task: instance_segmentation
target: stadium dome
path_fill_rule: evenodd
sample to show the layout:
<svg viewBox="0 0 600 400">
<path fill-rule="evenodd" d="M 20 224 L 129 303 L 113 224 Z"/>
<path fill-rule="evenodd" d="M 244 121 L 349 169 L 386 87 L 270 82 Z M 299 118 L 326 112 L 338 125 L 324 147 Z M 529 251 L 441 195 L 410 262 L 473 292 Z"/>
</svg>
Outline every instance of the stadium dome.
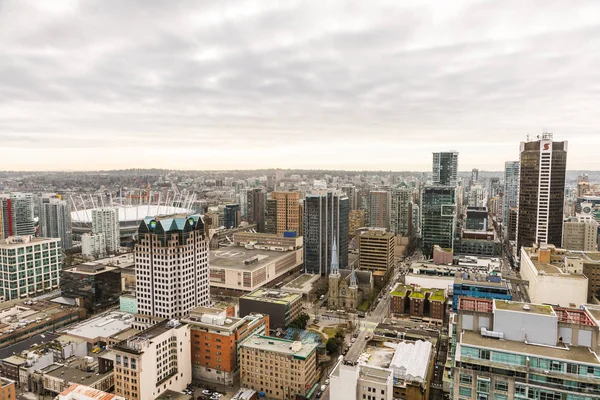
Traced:
<svg viewBox="0 0 600 400">
<path fill-rule="evenodd" d="M 150 204 L 143 204 L 139 205 L 122 205 L 111 207 L 118 210 L 119 217 L 120 233 L 121 237 L 133 236 L 136 232 L 142 220 L 147 216 L 151 216 L 194 213 L 194 209 L 166 205 Z M 73 234 L 79 236 L 83 234 L 92 232 L 92 209 L 85 209 L 71 212 L 71 218 Z"/>
</svg>

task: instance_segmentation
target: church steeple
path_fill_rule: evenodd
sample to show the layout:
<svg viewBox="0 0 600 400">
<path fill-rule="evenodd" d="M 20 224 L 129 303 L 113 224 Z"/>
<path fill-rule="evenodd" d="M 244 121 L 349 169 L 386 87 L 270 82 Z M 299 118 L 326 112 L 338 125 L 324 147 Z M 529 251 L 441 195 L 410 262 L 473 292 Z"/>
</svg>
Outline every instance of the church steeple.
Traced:
<svg viewBox="0 0 600 400">
<path fill-rule="evenodd" d="M 356 274 L 354 268 L 354 264 L 352 267 L 352 271 L 350 277 L 350 283 L 349 287 L 352 288 L 357 288 L 358 286 L 358 282 Z"/>
<path fill-rule="evenodd" d="M 330 272 L 330 276 L 334 276 L 338 277 L 340 276 L 339 265 L 338 255 L 337 252 L 336 237 L 335 236 L 333 237 L 332 254 Z"/>
</svg>

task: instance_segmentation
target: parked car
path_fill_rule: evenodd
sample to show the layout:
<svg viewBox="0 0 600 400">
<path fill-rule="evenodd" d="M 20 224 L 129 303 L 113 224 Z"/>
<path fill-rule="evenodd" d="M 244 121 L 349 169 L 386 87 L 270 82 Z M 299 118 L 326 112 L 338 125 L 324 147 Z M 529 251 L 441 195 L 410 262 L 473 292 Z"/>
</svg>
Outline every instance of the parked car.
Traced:
<svg viewBox="0 0 600 400">
<path fill-rule="evenodd" d="M 318 391 L 316 395 L 316 398 L 321 398 L 323 393 L 322 391 Z"/>
<path fill-rule="evenodd" d="M 207 389 L 203 390 L 202 393 L 204 395 L 208 395 L 208 396 L 212 395 L 213 392 L 211 390 Z"/>
</svg>

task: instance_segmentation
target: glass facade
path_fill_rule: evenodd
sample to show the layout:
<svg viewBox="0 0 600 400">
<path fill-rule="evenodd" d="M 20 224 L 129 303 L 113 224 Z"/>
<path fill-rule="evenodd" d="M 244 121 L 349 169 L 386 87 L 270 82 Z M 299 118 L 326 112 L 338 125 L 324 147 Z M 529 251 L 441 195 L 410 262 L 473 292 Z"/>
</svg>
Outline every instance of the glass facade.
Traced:
<svg viewBox="0 0 600 400">
<path fill-rule="evenodd" d="M 331 263 L 331 251 L 334 238 L 338 241 L 339 268 L 348 268 L 348 247 L 349 201 L 346 196 L 329 192 L 325 194 L 307 195 L 304 205 L 303 225 L 304 243 L 304 257 L 305 271 L 309 273 L 328 274 Z"/>
<path fill-rule="evenodd" d="M 579 363 L 569 360 L 544 358 L 528 355 L 505 352 L 461 345 L 461 366 L 459 380 L 459 396 L 471 389 L 477 392 L 477 399 L 494 392 L 494 398 L 503 399 L 507 398 L 537 400 L 558 399 L 556 400 L 595 399 L 600 398 L 600 366 Z M 515 382 L 514 387 L 511 392 L 511 384 L 506 380 L 512 378 Z M 467 371 L 477 377 L 476 381 Z M 484 375 L 476 375 L 482 371 Z M 481 364 L 478 360 L 484 360 Z"/>
<path fill-rule="evenodd" d="M 426 257 L 432 257 L 434 245 L 438 245 L 443 248 L 453 248 L 456 222 L 456 189 L 453 187 L 431 186 L 423 188 L 420 211 L 421 209 L 422 227 L 421 225 L 423 253 Z"/>
<path fill-rule="evenodd" d="M 121 293 L 121 276 L 120 269 L 116 268 L 107 269 L 103 266 L 94 269 L 88 272 L 80 270 L 84 268 L 80 266 L 70 269 L 61 271 L 61 291 L 63 296 L 73 298 L 81 298 L 83 301 L 83 306 L 90 312 L 94 313 L 112 306 L 118 304 Z"/>
</svg>

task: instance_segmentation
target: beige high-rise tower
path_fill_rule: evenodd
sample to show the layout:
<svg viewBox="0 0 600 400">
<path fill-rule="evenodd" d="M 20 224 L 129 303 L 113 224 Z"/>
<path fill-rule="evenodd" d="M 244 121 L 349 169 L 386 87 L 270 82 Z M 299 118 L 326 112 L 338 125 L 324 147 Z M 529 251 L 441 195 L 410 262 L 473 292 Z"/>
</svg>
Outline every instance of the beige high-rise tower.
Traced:
<svg viewBox="0 0 600 400">
<path fill-rule="evenodd" d="M 300 204 L 300 192 L 271 192 L 272 207 L 267 206 L 266 228 L 267 233 L 281 234 L 286 231 L 296 231 L 300 236 L 302 233 L 302 208 Z"/>
</svg>

